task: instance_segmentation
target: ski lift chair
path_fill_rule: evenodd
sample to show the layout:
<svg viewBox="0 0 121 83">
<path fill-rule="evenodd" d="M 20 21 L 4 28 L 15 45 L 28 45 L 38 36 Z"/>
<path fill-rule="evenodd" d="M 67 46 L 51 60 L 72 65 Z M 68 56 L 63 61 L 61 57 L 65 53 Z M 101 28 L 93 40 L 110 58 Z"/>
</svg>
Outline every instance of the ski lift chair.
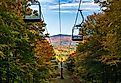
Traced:
<svg viewBox="0 0 121 83">
<path fill-rule="evenodd" d="M 81 25 L 77 25 L 73 27 L 72 32 L 72 40 L 75 41 L 83 41 L 83 33 L 82 28 L 79 28 L 80 26 Z"/>
<path fill-rule="evenodd" d="M 41 20 L 41 7 L 40 2 L 35 0 L 30 0 L 32 1 L 28 1 L 25 7 L 25 13 L 23 21 L 24 19 L 24 22 L 40 22 Z"/>
</svg>

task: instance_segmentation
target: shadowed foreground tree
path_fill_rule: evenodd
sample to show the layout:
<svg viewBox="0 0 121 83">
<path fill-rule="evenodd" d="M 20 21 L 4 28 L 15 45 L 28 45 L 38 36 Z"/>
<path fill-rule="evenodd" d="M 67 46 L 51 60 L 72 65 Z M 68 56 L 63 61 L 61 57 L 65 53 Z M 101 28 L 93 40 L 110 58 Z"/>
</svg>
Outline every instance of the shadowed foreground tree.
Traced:
<svg viewBox="0 0 121 83">
<path fill-rule="evenodd" d="M 47 56 L 47 53 L 40 56 L 44 56 L 39 59 L 44 59 L 44 62 L 39 64 L 35 56 L 36 54 L 35 49 L 36 45 L 38 38 L 40 41 L 44 38 L 40 33 L 42 34 L 44 30 L 42 28 L 45 24 L 42 23 L 44 22 L 36 23 L 24 23 L 23 18 L 23 11 L 22 7 L 23 3 L 21 2 L 16 2 L 16 0 L 0 0 L 0 83 L 43 83 L 48 79 L 50 72 L 50 67 L 47 67 L 46 60 L 45 56 Z M 46 52 L 50 53 L 53 53 L 53 49 L 49 43 L 48 43 L 43 46 L 49 46 L 46 50 Z M 45 49 L 41 49 L 42 47 L 38 47 L 42 50 L 44 51 Z M 49 60 L 52 56 L 52 54 L 49 56 Z M 39 29 L 35 28 L 35 27 L 39 26 Z M 40 53 L 42 54 L 42 51 Z M 22 0 L 17 0 L 20 1 Z M 41 41 L 40 43 L 42 43 Z M 52 52 L 50 52 L 51 50 Z"/>
<path fill-rule="evenodd" d="M 92 83 L 120 83 L 121 81 L 121 51 L 120 53 L 121 45 L 121 11 L 120 13 L 121 7 L 120 5 L 121 1 L 119 0 L 112 0 L 112 1 L 109 7 L 110 10 L 104 12 L 99 14 L 96 14 L 88 16 L 86 21 L 84 25 L 84 31 L 85 37 L 88 37 L 85 41 L 84 43 L 80 43 L 77 48 L 77 57 L 75 57 L 75 62 L 76 68 L 75 66 L 75 71 L 82 81 L 86 82 L 87 83 L 91 82 Z"/>
</svg>

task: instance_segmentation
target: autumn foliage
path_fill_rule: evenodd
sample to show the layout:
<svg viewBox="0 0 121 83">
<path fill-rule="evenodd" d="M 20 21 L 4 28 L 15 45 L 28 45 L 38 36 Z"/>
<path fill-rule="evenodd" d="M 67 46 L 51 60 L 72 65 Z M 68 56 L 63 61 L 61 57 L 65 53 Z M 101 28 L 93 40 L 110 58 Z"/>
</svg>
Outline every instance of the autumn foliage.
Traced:
<svg viewBox="0 0 121 83">
<path fill-rule="evenodd" d="M 75 71 L 77 74 L 77 76 L 80 76 L 80 81 L 83 83 L 120 83 L 121 81 L 120 77 L 121 75 L 121 52 L 119 51 L 121 46 L 121 40 L 120 42 L 121 36 L 121 17 L 121 13 L 120 11 L 121 7 L 120 5 L 121 1 L 119 0 L 110 0 L 110 5 L 108 5 L 108 8 L 109 10 L 98 14 L 94 13 L 93 15 L 88 16 L 85 22 L 83 27 L 84 31 L 84 36 L 88 37 L 88 38 L 84 43 L 80 43 L 77 48 L 77 54 L 79 54 L 78 56 L 74 58 L 75 62 L 75 68 L 74 66 Z"/>
<path fill-rule="evenodd" d="M 0 83 L 43 83 L 49 79 L 50 77 L 51 65 L 46 65 L 45 63 L 50 60 L 50 59 L 53 55 L 53 51 L 52 47 L 45 38 L 44 33 L 43 35 L 45 24 L 43 21 L 38 23 L 26 23 L 23 21 L 24 13 L 23 6 L 26 3 L 22 2 L 24 0 L 0 0 Z M 39 62 L 39 60 L 42 60 L 42 61 Z M 38 58 L 39 55 L 39 59 Z"/>
<path fill-rule="evenodd" d="M 38 40 L 35 45 L 35 53 L 36 53 L 35 57 L 39 60 L 41 60 L 42 57 L 44 60 L 44 61 L 48 61 L 52 58 L 54 53 L 53 52 L 52 44 L 51 46 L 47 40 Z"/>
</svg>

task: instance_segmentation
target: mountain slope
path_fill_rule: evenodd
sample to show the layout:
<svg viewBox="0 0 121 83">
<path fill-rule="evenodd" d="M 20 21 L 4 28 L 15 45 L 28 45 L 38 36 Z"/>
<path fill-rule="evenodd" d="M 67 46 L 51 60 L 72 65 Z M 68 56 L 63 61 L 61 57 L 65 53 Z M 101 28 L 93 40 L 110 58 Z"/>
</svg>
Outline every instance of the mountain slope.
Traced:
<svg viewBox="0 0 121 83">
<path fill-rule="evenodd" d="M 59 35 L 54 35 L 50 37 L 52 44 L 55 45 L 67 46 L 71 44 L 71 46 L 74 45 L 75 47 L 76 42 L 73 42 L 71 38 L 71 35 L 63 34 L 57 34 Z"/>
<path fill-rule="evenodd" d="M 72 41 L 71 36 L 72 35 L 62 34 L 56 34 L 58 35 L 54 35 L 50 37 L 51 43 L 54 47 L 54 49 L 61 51 L 63 51 L 67 52 L 71 50 L 75 50 L 77 42 Z"/>
</svg>

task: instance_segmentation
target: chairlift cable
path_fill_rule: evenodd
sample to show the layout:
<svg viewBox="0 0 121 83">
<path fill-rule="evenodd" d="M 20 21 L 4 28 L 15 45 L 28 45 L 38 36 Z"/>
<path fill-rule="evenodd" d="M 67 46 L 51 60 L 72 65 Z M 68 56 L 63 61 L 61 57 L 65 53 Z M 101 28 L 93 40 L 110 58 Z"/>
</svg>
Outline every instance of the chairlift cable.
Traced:
<svg viewBox="0 0 121 83">
<path fill-rule="evenodd" d="M 50 36 L 48 37 L 49 39 L 49 43 L 52 44 Z M 47 27 L 45 27 L 45 28 L 48 34 L 48 32 Z"/>
<path fill-rule="evenodd" d="M 61 44 L 61 13 L 60 11 L 61 7 L 60 9 L 61 1 L 59 0 L 59 23 L 60 35 L 60 46 Z"/>
<path fill-rule="evenodd" d="M 76 24 L 78 17 L 79 12 L 82 0 L 79 1 L 78 11 L 77 12 L 75 21 L 74 26 L 76 26 Z"/>
<path fill-rule="evenodd" d="M 42 19 L 45 23 L 44 19 L 44 16 L 41 12 Z M 47 33 L 49 33 L 47 27 L 45 25 L 45 31 L 46 29 Z M 48 37 L 49 41 L 50 45 L 51 43 L 51 39 L 49 35 L 49 39 Z"/>
</svg>

